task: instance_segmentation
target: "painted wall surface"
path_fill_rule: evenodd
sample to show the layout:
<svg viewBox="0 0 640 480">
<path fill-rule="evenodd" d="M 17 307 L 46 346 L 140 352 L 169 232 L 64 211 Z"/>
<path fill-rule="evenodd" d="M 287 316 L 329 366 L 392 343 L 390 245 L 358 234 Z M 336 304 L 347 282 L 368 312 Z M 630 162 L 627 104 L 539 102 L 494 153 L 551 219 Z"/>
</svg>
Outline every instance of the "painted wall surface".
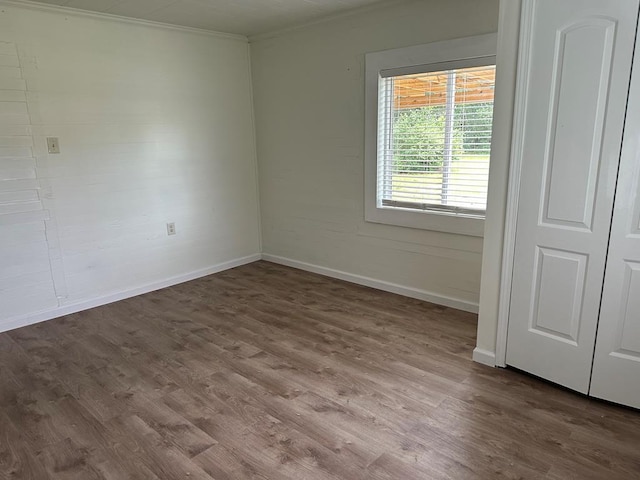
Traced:
<svg viewBox="0 0 640 480">
<path fill-rule="evenodd" d="M 137 288 L 260 252 L 257 190 L 248 45 L 245 38 L 215 36 L 86 16 L 3 5 L 0 15 L 0 328 L 16 318 Z M 45 143 L 48 136 L 59 137 L 60 155 L 48 155 Z M 177 235 L 167 237 L 166 222 L 176 223 Z"/>
<path fill-rule="evenodd" d="M 436 0 L 403 3 L 339 18 L 252 40 L 251 50 L 258 151 L 263 247 L 265 253 L 385 281 L 476 304 L 479 298 L 482 245 L 481 238 L 368 223 L 364 221 L 363 163 L 364 141 L 364 53 L 497 31 L 498 0 Z"/>
</svg>

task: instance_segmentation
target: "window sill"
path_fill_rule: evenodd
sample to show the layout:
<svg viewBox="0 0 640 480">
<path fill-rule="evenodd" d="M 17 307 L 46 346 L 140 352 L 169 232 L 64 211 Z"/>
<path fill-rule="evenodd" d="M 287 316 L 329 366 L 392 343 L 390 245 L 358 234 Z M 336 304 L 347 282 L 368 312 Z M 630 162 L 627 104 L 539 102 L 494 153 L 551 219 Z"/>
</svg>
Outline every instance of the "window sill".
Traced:
<svg viewBox="0 0 640 480">
<path fill-rule="evenodd" d="M 418 211 L 393 207 L 387 207 L 385 208 L 379 208 L 367 209 L 365 220 L 368 222 L 441 232 L 478 237 L 483 237 L 484 231 L 484 217 L 467 216 L 458 214 L 453 214 L 445 212 L 423 211 Z"/>
</svg>

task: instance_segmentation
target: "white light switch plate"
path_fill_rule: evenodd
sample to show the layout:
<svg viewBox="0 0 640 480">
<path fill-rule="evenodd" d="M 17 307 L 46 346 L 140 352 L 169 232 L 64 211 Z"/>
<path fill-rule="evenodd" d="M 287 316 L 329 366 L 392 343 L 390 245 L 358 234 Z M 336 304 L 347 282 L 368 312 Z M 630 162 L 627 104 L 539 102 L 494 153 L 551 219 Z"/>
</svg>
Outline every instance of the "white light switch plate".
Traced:
<svg viewBox="0 0 640 480">
<path fill-rule="evenodd" d="M 60 152 L 59 142 L 57 137 L 47 137 L 47 141 L 48 151 L 49 154 L 59 154 Z"/>
</svg>

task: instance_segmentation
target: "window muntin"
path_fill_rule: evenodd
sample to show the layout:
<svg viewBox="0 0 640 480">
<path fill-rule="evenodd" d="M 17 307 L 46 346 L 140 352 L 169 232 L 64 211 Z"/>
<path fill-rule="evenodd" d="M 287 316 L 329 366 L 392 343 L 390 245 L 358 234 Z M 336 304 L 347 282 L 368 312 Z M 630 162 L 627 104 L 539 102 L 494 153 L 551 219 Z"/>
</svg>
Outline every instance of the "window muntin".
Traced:
<svg viewBox="0 0 640 480">
<path fill-rule="evenodd" d="M 378 84 L 377 208 L 421 210 L 468 216 L 484 217 L 486 206 L 495 77 L 495 65 L 395 75 L 390 72 L 381 72 Z"/>
</svg>

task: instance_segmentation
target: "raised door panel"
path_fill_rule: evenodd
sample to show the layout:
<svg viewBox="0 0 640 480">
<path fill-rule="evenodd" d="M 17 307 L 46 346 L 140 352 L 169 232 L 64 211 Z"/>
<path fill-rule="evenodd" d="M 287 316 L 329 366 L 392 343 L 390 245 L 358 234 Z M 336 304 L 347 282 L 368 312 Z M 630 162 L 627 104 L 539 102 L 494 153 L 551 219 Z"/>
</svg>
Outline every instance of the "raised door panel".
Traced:
<svg viewBox="0 0 640 480">
<path fill-rule="evenodd" d="M 575 22 L 557 31 L 553 59 L 553 77 L 551 87 L 550 118 L 547 136 L 548 147 L 545 157 L 545 192 L 542 222 L 587 229 L 591 227 L 603 135 L 604 116 L 606 107 L 616 24 L 612 19 L 586 18 Z M 590 55 L 584 55 L 584 51 L 589 51 Z"/>
<path fill-rule="evenodd" d="M 603 2 L 596 0 L 525 0 L 523 10 L 514 152 L 520 173 L 515 249 L 506 359 L 508 364 L 584 393 L 588 391 L 607 247 L 635 35 L 638 0 Z"/>
<path fill-rule="evenodd" d="M 567 342 L 572 345 L 576 345 L 579 331 L 587 263 L 587 256 L 578 254 L 545 248 L 539 248 L 537 255 L 533 300 L 529 327 L 530 331 L 561 341 Z"/>
<path fill-rule="evenodd" d="M 616 330 L 616 335 L 613 352 L 612 353 L 618 356 L 630 357 L 635 361 L 640 361 L 640 261 L 636 262 L 630 262 L 626 261 L 626 269 L 622 290 L 622 297 L 620 302 L 619 321 Z"/>
</svg>

